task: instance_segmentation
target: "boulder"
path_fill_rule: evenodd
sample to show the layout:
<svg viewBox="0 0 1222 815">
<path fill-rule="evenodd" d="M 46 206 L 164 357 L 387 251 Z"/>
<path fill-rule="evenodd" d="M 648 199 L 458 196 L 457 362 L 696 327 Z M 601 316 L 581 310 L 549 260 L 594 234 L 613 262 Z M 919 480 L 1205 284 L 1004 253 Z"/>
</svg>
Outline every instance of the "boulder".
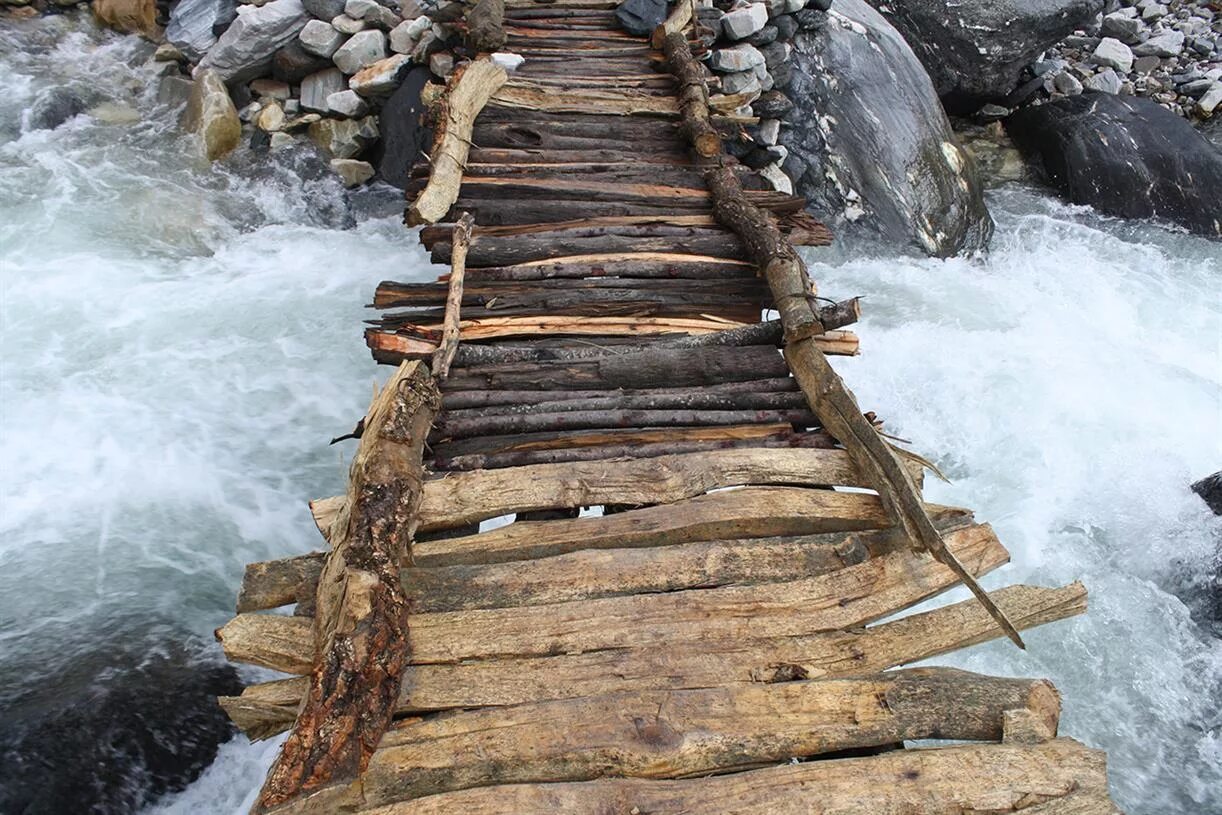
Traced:
<svg viewBox="0 0 1222 815">
<path fill-rule="evenodd" d="M 199 68 L 214 69 L 225 82 L 245 82 L 265 74 L 270 68 L 277 51 L 294 42 L 309 18 L 300 0 L 273 0 L 262 6 L 243 6 L 238 16 L 199 63 Z"/>
<path fill-rule="evenodd" d="M 379 134 L 376 120 L 371 115 L 360 120 L 350 119 L 322 119 L 309 125 L 309 136 L 315 143 L 333 158 L 353 158 L 376 140 Z"/>
<path fill-rule="evenodd" d="M 1191 484 L 1191 488 L 1209 507 L 1217 515 L 1222 515 L 1222 470 Z"/>
<path fill-rule="evenodd" d="M 301 106 L 305 110 L 325 113 L 330 111 L 328 100 L 329 96 L 346 89 L 347 81 L 342 72 L 336 68 L 328 68 L 310 75 L 301 82 L 300 98 Z"/>
<path fill-rule="evenodd" d="M 946 0 L 870 0 L 904 36 L 930 74 L 937 92 L 951 113 L 971 113 L 985 103 L 1004 99 L 1018 84 L 1023 69 L 1050 47 L 1080 28 L 1087 27 L 1104 6 L 1104 0 L 956 0 L 950 13 Z"/>
<path fill-rule="evenodd" d="M 430 71 L 422 65 L 410 69 L 397 89 L 384 103 L 379 116 L 379 124 L 382 136 L 374 156 L 374 162 L 383 180 L 399 189 L 405 189 L 409 180 L 410 168 L 418 158 L 422 149 L 432 143 L 432 133 L 424 124 L 422 118 L 424 107 L 420 99 L 421 91 L 430 78 Z"/>
<path fill-rule="evenodd" d="M 1178 56 L 1184 44 L 1185 36 L 1182 32 L 1174 30 L 1167 30 L 1155 34 L 1143 42 L 1133 47 L 1132 52 L 1139 56 L 1151 56 L 1166 58 Z"/>
<path fill-rule="evenodd" d="M 405 55 L 397 54 L 388 58 L 380 60 L 358 72 L 348 80 L 348 87 L 360 95 L 366 97 L 380 96 L 390 94 L 398 85 L 401 77 L 411 63 L 411 59 Z"/>
<path fill-rule="evenodd" d="M 764 29 L 768 21 L 768 9 L 763 3 L 755 3 L 727 13 L 721 20 L 722 33 L 728 40 L 741 40 Z"/>
<path fill-rule="evenodd" d="M 1047 181 L 1072 203 L 1090 205 L 1107 214 L 1130 218 L 1158 218 L 1171 221 L 1203 236 L 1222 237 L 1222 160 L 1222 151 L 1181 118 L 1149 100 L 1088 91 L 1079 96 L 1056 99 L 1040 106 L 1021 109 L 1006 120 L 1006 128 L 1020 149 L 1041 169 Z"/>
<path fill-rule="evenodd" d="M 205 156 L 211 161 L 221 158 L 237 147 L 241 139 L 241 123 L 222 77 L 215 69 L 204 68 L 196 71 L 195 79 L 183 119 L 183 127 L 200 135 Z"/>
<path fill-rule="evenodd" d="M 171 10 L 165 33 L 166 39 L 192 61 L 198 62 L 219 39 L 213 29 L 224 28 L 234 20 L 236 13 L 236 3 L 232 0 L 180 0 Z"/>
<path fill-rule="evenodd" d="M 70 119 L 86 111 L 90 106 L 92 100 L 86 95 L 66 86 L 52 86 L 38 95 L 28 114 L 26 125 L 28 130 L 53 130 Z"/>
<path fill-rule="evenodd" d="M 92 7 L 94 15 L 100 23 L 121 32 L 140 34 L 150 37 L 156 36 L 158 29 L 156 21 L 156 5 L 154 0 L 94 0 Z"/>
<path fill-rule="evenodd" d="M 624 0 L 616 10 L 615 15 L 621 27 L 627 32 L 636 36 L 649 36 L 657 26 L 664 22 L 668 13 L 666 0 Z"/>
<path fill-rule="evenodd" d="M 346 39 L 345 35 L 338 31 L 328 22 L 316 19 L 308 21 L 299 33 L 299 40 L 303 49 L 313 55 L 330 60 Z"/>
<path fill-rule="evenodd" d="M 334 52 L 333 59 L 336 66 L 347 75 L 353 75 L 386 57 L 386 36 L 381 30 L 366 30 L 355 34 Z"/>
<path fill-rule="evenodd" d="M 1126 75 L 1131 70 L 1134 57 L 1133 51 L 1126 45 L 1119 40 L 1109 37 L 1104 37 L 1098 44 L 1091 55 L 1091 61 L 1095 64 L 1112 68 Z"/>
<path fill-rule="evenodd" d="M 793 42 L 793 78 L 787 92 L 797 107 L 784 117 L 790 125 L 781 131 L 780 142 L 791 151 L 784 168 L 817 214 L 829 220 L 862 221 L 893 241 L 912 243 L 931 255 L 946 256 L 985 248 L 993 229 L 974 164 L 958 143 L 922 65 L 897 31 L 863 0 L 836 0 L 822 28 L 799 32 Z"/>
</svg>

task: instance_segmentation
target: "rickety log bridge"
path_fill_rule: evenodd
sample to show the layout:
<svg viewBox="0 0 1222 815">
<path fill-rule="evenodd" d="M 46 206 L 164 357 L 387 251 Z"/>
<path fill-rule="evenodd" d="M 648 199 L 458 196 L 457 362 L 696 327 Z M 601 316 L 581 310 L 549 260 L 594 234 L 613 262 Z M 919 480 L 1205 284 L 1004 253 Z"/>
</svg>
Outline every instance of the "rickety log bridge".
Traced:
<svg viewBox="0 0 1222 815">
<path fill-rule="evenodd" d="M 922 459 L 894 448 L 833 372 L 825 355 L 856 353 L 857 301 L 820 301 L 794 245 L 825 245 L 830 233 L 803 213 L 803 199 L 775 191 L 721 150 L 747 120 L 741 100 L 713 93 L 690 40 L 692 8 L 682 2 L 650 41 L 620 32 L 606 0 L 479 0 L 467 14 L 471 59 L 432 100 L 437 136 L 428 161 L 417 166 L 408 217 L 435 261 L 449 267 L 436 284 L 381 283 L 366 340 L 377 360 L 399 366 L 362 421 L 346 494 L 310 504 L 329 550 L 248 566 L 235 619 L 217 632 L 229 657 L 292 674 L 220 702 L 252 739 L 290 732 L 255 806 L 256 812 L 521 813 L 1112 813 L 1102 755 L 1058 734 L 1059 695 L 1047 680 L 987 677 L 942 668 L 894 668 L 1032 627 L 1084 612 L 1085 588 L 1012 586 L 984 595 L 974 579 L 1006 563 L 1007 550 L 968 510 L 923 503 Z M 965 582 L 978 597 L 905 617 L 896 614 Z M 485 53 L 502 48 L 527 60 L 510 76 Z M 971 743 L 913 749 L 904 743 L 931 739 Z"/>
</svg>

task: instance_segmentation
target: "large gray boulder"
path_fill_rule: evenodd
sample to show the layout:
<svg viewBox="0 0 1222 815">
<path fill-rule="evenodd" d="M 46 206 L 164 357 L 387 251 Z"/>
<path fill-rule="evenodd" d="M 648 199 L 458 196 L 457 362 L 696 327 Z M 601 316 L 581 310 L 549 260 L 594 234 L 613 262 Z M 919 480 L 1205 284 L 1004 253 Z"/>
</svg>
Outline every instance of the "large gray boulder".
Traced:
<svg viewBox="0 0 1222 815">
<path fill-rule="evenodd" d="M 236 15 L 236 0 L 180 0 L 172 9 L 165 31 L 166 39 L 175 46 L 192 61 L 198 61 L 217 42 L 218 37 L 214 30 L 223 28 L 231 23 Z"/>
<path fill-rule="evenodd" d="M 820 26 L 797 33 L 792 54 L 793 78 L 786 91 L 796 106 L 786 117 L 791 126 L 782 130 L 782 143 L 791 151 L 784 168 L 816 213 L 827 219 L 865 222 L 890 239 L 914 244 L 927 253 L 938 257 L 985 249 L 993 230 L 974 163 L 958 143 L 923 67 L 898 32 L 863 0 L 836 0 Z"/>
<path fill-rule="evenodd" d="M 273 57 L 280 48 L 294 42 L 310 17 L 299 0 L 273 0 L 263 6 L 243 5 L 237 17 L 200 62 L 198 67 L 213 69 L 227 83 L 244 82 L 266 74 L 270 69 Z"/>
<path fill-rule="evenodd" d="M 1156 218 L 1172 221 L 1196 233 L 1222 239 L 1222 151 L 1180 117 L 1147 99 L 1088 91 L 1079 96 L 1059 98 L 1042 105 L 1021 109 L 1006 120 L 1006 129 L 1020 149 L 1036 163 L 1050 183 L 1070 202 L 1090 205 L 1107 214 L 1129 218 Z"/>
<path fill-rule="evenodd" d="M 948 111 L 955 113 L 972 112 L 987 102 L 1000 100 L 1017 88 L 1022 70 L 1045 50 L 1077 29 L 1089 25 L 1104 6 L 1104 0 L 954 0 L 870 0 L 904 36 L 927 69 Z"/>
</svg>

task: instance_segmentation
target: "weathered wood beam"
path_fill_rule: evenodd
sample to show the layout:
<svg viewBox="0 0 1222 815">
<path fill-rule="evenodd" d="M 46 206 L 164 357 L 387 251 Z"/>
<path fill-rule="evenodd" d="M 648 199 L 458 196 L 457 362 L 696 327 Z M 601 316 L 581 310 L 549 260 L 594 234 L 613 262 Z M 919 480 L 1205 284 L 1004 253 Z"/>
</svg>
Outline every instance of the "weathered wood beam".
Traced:
<svg viewBox="0 0 1222 815">
<path fill-rule="evenodd" d="M 1061 708 L 1056 690 L 1045 680 L 997 678 L 946 669 L 911 669 L 872 677 L 787 682 L 680 691 L 628 692 L 503 708 L 490 708 L 407 722 L 389 730 L 361 782 L 366 807 L 460 789 L 496 784 L 588 780 L 609 774 L 643 778 L 672 778 L 745 768 L 843 750 L 880 747 L 901 741 L 934 738 L 991 741 L 1001 740 L 1005 712 L 1028 709 L 1054 732 Z"/>
<path fill-rule="evenodd" d="M 461 312 L 464 290 L 464 281 L 467 256 L 474 220 L 469 214 L 464 213 L 455 225 L 452 238 L 451 269 L 445 303 L 445 316 L 441 341 L 433 355 L 431 367 L 435 376 L 442 380 L 446 378 L 458 348 L 460 338 Z"/>
<path fill-rule="evenodd" d="M 966 601 L 869 627 L 783 637 L 760 636 L 747 629 L 731 639 L 717 638 L 658 647 L 625 648 L 525 659 L 513 657 L 409 666 L 399 702 L 399 714 L 598 695 L 619 690 L 677 689 L 865 674 L 923 660 L 981 643 L 1004 635 L 976 600 Z M 281 731 L 286 710 L 296 710 L 304 677 L 249 686 L 240 697 L 229 697 L 221 701 L 240 727 L 255 739 Z M 992 592 L 995 601 L 1024 630 L 1086 612 L 1086 591 L 1080 583 L 1058 588 L 1012 586 Z M 809 605 L 794 610 L 794 614 L 804 618 L 819 613 Z"/>
<path fill-rule="evenodd" d="M 893 751 L 874 756 L 798 763 L 737 773 L 680 780 L 657 780 L 610 778 L 583 782 L 511 784 L 473 788 L 389 804 L 369 810 L 369 815 L 448 815 L 457 811 L 470 815 L 554 815 L 605 815 L 609 813 L 669 813 L 803 815 L 826 812 L 844 815 L 987 813 L 994 815 L 1121 815 L 1109 800 L 1105 754 L 1069 739 L 1056 739 L 1036 745 L 976 744 L 942 748 Z"/>
<path fill-rule="evenodd" d="M 309 691 L 290 735 L 267 776 L 254 809 L 258 813 L 329 788 L 344 787 L 359 776 L 391 719 L 403 669 L 408 662 L 407 605 L 399 577 L 400 564 L 408 558 L 423 484 L 422 461 L 424 441 L 441 398 L 426 367 L 415 362 L 401 367 L 376 397 L 366 418 L 364 434 L 351 466 L 347 497 L 330 530 L 333 547 L 323 566 L 316 596 Z"/>
<path fill-rule="evenodd" d="M 487 59 L 478 59 L 455 71 L 440 106 L 433 148 L 430 157 L 432 172 L 428 184 L 408 210 L 407 221 L 410 225 L 436 222 L 444 218 L 458 197 L 470 147 L 474 120 L 490 98 L 509 79 L 504 69 Z"/>
</svg>

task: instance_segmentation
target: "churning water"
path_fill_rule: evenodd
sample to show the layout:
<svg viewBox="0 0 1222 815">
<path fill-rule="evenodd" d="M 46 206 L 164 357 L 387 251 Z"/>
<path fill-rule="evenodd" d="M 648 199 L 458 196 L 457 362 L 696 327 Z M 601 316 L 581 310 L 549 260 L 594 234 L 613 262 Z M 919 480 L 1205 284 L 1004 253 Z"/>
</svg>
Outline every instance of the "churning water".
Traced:
<svg viewBox="0 0 1222 815">
<path fill-rule="evenodd" d="M 326 439 L 350 428 L 380 377 L 360 342 L 359 321 L 377 280 L 432 275 L 415 240 L 373 194 L 349 196 L 307 155 L 236 159 L 220 167 L 204 167 L 174 128 L 175 113 L 155 105 L 147 46 L 57 18 L 0 28 L 0 469 L 0 811 L 33 813 L 154 811 L 229 814 L 250 801 L 276 746 L 235 739 L 209 700 L 239 682 L 212 641 L 211 630 L 228 619 L 244 563 L 307 551 L 319 543 L 303 501 L 341 489 L 346 464 Z M 992 196 L 999 229 L 988 261 L 912 259 L 860 244 L 817 259 L 812 270 L 828 296 L 867 295 L 862 357 L 839 364 L 864 404 L 939 463 L 955 483 L 928 488 L 934 500 L 971 506 L 996 527 L 1015 560 L 986 583 L 1085 581 L 1092 592 L 1089 615 L 1028 633 L 1029 653 L 996 643 L 942 661 L 981 671 L 1052 677 L 1065 696 L 1064 731 L 1109 752 L 1115 795 L 1130 813 L 1222 813 L 1222 633 L 1217 582 L 1220 526 L 1185 484 L 1222 466 L 1222 262 L 1218 245 L 1151 227 L 1104 220 L 1019 188 Z M 49 130 L 56 108 L 80 113 Z"/>
</svg>

